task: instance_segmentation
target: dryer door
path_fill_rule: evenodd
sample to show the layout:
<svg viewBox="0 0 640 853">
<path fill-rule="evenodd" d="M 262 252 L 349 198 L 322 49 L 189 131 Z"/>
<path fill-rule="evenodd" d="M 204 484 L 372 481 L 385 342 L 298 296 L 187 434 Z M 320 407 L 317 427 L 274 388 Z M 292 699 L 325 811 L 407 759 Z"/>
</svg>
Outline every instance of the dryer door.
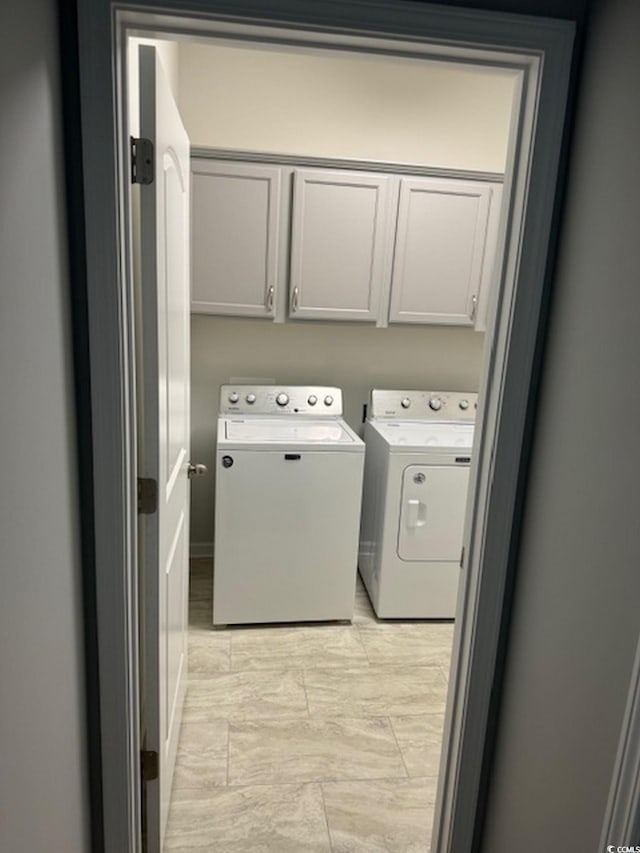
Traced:
<svg viewBox="0 0 640 853">
<path fill-rule="evenodd" d="M 451 466 L 411 465 L 404 470 L 398 536 L 398 556 L 404 561 L 459 561 L 461 551 L 469 471 L 469 466 Z"/>
</svg>

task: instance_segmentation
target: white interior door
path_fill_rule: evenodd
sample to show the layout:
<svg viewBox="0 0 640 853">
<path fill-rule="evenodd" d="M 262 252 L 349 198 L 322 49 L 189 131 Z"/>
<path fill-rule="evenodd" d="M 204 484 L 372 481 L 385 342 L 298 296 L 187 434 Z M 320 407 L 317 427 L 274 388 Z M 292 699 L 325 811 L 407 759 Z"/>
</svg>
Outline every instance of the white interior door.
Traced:
<svg viewBox="0 0 640 853">
<path fill-rule="evenodd" d="M 161 851 L 169 804 L 187 675 L 188 577 L 190 403 L 189 185 L 189 141 L 154 47 L 140 46 L 140 134 L 153 142 L 155 166 L 153 183 L 141 186 L 140 211 L 142 278 L 142 377 L 144 397 L 140 469 L 141 476 L 156 479 L 158 495 L 157 512 L 144 517 L 143 553 L 144 591 L 145 749 L 158 752 L 159 779 L 146 784 L 148 850 Z"/>
</svg>

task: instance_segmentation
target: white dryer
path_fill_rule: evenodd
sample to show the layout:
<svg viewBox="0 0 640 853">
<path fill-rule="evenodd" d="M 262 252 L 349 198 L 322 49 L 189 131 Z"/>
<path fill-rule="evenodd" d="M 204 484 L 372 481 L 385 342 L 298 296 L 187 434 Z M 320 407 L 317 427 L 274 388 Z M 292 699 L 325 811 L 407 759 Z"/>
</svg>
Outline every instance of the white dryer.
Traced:
<svg viewBox="0 0 640 853">
<path fill-rule="evenodd" d="M 371 396 L 369 419 L 365 426 L 366 457 L 359 555 L 360 572 L 377 615 L 383 618 L 454 618 L 455 610 L 477 397 L 474 393 L 374 390 Z"/>
<path fill-rule="evenodd" d="M 222 386 L 217 439 L 213 611 L 213 624 L 288 622 L 349 619 L 353 616 L 365 444 L 342 418 L 342 391 L 334 387 Z"/>
</svg>

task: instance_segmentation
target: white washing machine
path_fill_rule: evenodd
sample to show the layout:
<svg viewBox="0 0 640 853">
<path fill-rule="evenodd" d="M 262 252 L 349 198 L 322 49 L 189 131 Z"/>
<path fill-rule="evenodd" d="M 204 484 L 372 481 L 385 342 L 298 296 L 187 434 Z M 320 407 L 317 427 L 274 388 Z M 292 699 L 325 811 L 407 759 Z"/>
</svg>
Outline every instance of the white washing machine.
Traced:
<svg viewBox="0 0 640 853">
<path fill-rule="evenodd" d="M 377 615 L 382 618 L 451 618 L 455 617 L 456 601 L 477 397 L 474 393 L 374 390 L 371 396 L 369 419 L 365 426 L 366 457 L 359 557 L 360 572 Z"/>
<path fill-rule="evenodd" d="M 342 390 L 332 387 L 222 386 L 217 438 L 213 612 L 213 624 L 288 622 L 351 619 L 353 615 L 364 460 L 364 443 L 342 418 Z"/>
</svg>

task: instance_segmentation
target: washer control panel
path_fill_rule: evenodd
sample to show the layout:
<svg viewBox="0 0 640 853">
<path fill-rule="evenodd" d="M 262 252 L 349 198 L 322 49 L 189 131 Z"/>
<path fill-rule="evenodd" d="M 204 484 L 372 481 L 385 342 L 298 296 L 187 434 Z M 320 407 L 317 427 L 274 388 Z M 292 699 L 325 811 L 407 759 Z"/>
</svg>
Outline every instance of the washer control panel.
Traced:
<svg viewBox="0 0 640 853">
<path fill-rule="evenodd" d="M 409 420 L 451 420 L 475 421 L 477 406 L 477 394 L 473 392 L 385 390 L 374 389 L 371 393 L 371 400 L 369 414 L 370 418 L 381 418 Z"/>
<path fill-rule="evenodd" d="M 264 386 L 222 385 L 220 391 L 220 413 L 234 413 L 268 415 L 286 414 L 290 416 L 297 415 L 330 416 L 334 417 L 341 416 L 343 412 L 341 389 L 333 387 L 301 386 Z"/>
</svg>

